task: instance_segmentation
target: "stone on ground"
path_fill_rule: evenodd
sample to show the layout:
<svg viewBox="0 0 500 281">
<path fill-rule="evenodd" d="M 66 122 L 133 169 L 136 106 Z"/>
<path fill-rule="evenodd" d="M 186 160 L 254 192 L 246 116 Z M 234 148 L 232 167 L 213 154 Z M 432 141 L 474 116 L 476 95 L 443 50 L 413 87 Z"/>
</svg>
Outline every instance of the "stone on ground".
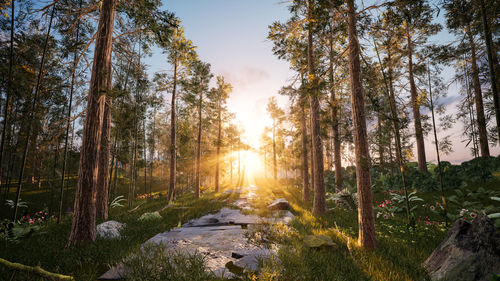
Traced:
<svg viewBox="0 0 500 281">
<path fill-rule="evenodd" d="M 100 224 L 96 226 L 97 236 L 99 237 L 107 239 L 117 239 L 121 238 L 120 231 L 121 229 L 125 227 L 125 224 L 115 221 L 107 221 Z"/>
<path fill-rule="evenodd" d="M 156 212 L 147 212 L 141 215 L 138 220 L 141 221 L 148 221 L 152 220 L 161 219 L 162 217 L 158 211 L 154 211 Z"/>
<path fill-rule="evenodd" d="M 450 229 L 446 237 L 423 264 L 429 273 L 432 280 L 468 280 L 487 281 L 492 280 L 493 275 L 500 273 L 500 235 L 495 229 L 490 219 L 482 215 L 477 217 L 470 223 L 461 219 L 457 220 Z"/>
<path fill-rule="evenodd" d="M 280 198 L 275 200 L 272 203 L 266 207 L 269 209 L 272 210 L 290 210 L 291 208 L 291 207 L 288 201 L 284 198 Z"/>
</svg>

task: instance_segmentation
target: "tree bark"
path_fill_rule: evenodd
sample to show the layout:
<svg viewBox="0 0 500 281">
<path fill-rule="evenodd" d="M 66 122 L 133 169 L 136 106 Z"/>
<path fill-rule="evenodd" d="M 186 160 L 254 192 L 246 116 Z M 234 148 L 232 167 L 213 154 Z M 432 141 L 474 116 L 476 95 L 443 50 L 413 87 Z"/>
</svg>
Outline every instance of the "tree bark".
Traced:
<svg viewBox="0 0 500 281">
<path fill-rule="evenodd" d="M 173 198 L 176 185 L 176 97 L 177 75 L 178 62 L 177 59 L 174 63 L 174 76 L 172 97 L 171 104 L 171 125 L 170 148 L 170 173 L 169 182 L 168 199 L 169 203 Z"/>
<path fill-rule="evenodd" d="M 361 74 L 360 58 L 359 57 L 360 50 L 356 28 L 356 17 L 354 4 L 354 0 L 347 0 L 348 12 L 348 27 L 349 49 L 349 67 L 351 91 L 352 114 L 354 129 L 353 133 L 354 137 L 358 200 L 359 243 L 362 248 L 372 249 L 376 247 L 375 227 L 374 222 L 372 193 L 370 175 L 370 164 L 367 138 L 365 114 L 364 109 L 364 101 Z"/>
<path fill-rule="evenodd" d="M 301 133 L 302 155 L 302 199 L 307 202 L 310 200 L 309 174 L 308 159 L 308 151 L 307 128 L 306 118 L 305 105 L 305 101 L 301 100 L 300 102 L 301 112 Z"/>
<path fill-rule="evenodd" d="M 480 0 L 480 6 L 483 28 L 484 39 L 486 44 L 490 77 L 491 88 L 493 97 L 495 112 L 497 127 L 498 141 L 500 144 L 500 79 L 500 73 L 495 73 L 498 68 L 497 54 L 493 52 L 492 34 L 487 20 L 485 2 L 484 0 Z"/>
<path fill-rule="evenodd" d="M 73 56 L 73 67 L 71 80 L 69 101 L 68 105 L 67 120 L 68 121 L 65 134 L 65 142 L 63 160 L 63 165 L 62 170 L 60 191 L 59 198 L 59 208 L 58 212 L 57 223 L 59 223 L 62 217 L 64 196 L 65 176 L 66 175 L 67 163 L 68 146 L 69 138 L 69 130 L 71 126 L 71 121 L 70 123 L 72 108 L 72 104 L 74 91 L 74 87 L 76 80 L 76 74 L 75 74 L 78 64 L 78 49 L 75 49 Z M 77 18 L 76 33 L 75 41 L 77 44 L 79 40 L 80 22 Z M 80 10 L 82 6 L 82 0 L 80 0 L 79 5 Z"/>
<path fill-rule="evenodd" d="M 323 150 L 321 135 L 320 113 L 319 94 L 317 86 L 317 78 L 315 74 L 315 69 L 313 53 L 313 30 L 312 7 L 312 1 L 309 0 L 308 15 L 308 63 L 309 99 L 311 110 L 311 120 L 312 130 L 311 136 L 313 148 L 312 151 L 312 158 L 314 170 L 313 176 L 314 178 L 314 190 L 313 213 L 316 214 L 323 214 L 327 213 L 325 196 L 324 175 Z"/>
<path fill-rule="evenodd" d="M 14 203 L 13 221 L 15 222 L 17 217 L 18 208 L 18 204 L 22 188 L 22 182 L 24 177 L 24 173 L 26 164 L 26 159 L 28 155 L 28 151 L 30 140 L 31 135 L 32 137 L 32 124 L 36 117 L 36 112 L 40 87 L 42 83 L 43 75 L 43 71 L 47 48 L 51 30 L 53 20 L 55 12 L 55 6 L 53 6 L 49 22 L 48 30 L 45 38 L 44 45 L 40 62 L 40 66 L 32 102 L 31 105 L 31 110 L 29 113 L 29 121 L 28 121 L 23 152 L 17 187 L 15 200 Z M 33 137 L 36 144 L 37 134 L 33 134 Z"/>
<path fill-rule="evenodd" d="M 73 221 L 67 246 L 81 244 L 90 241 L 94 241 L 96 237 L 96 208 L 95 204 L 96 196 L 96 189 L 98 173 L 98 161 L 101 138 L 101 129 L 103 120 L 105 100 L 106 94 L 110 89 L 112 74 L 111 59 L 114 16 L 116 4 L 116 0 L 102 0 L 100 15 L 91 77 L 86 116 L 83 135 L 77 189 L 75 200 Z"/>
<path fill-rule="evenodd" d="M 330 56 L 329 60 L 330 64 L 330 92 L 331 112 L 332 130 L 333 140 L 333 144 L 335 175 L 335 188 L 341 188 L 343 184 L 342 174 L 341 151 L 341 146 L 339 134 L 339 118 L 338 109 L 339 107 L 335 91 L 335 81 L 334 66 L 333 39 L 331 36 L 330 49 Z"/>
<path fill-rule="evenodd" d="M 216 165 L 215 184 L 215 192 L 219 192 L 220 187 L 219 185 L 220 161 L 220 157 L 221 137 L 221 113 L 220 98 L 219 96 L 218 103 L 218 135 L 217 139 L 216 158 Z"/>
<path fill-rule="evenodd" d="M 417 153 L 418 167 L 420 171 L 425 172 L 427 171 L 426 157 L 425 152 L 425 147 L 423 131 L 421 122 L 420 105 L 418 101 L 418 96 L 416 87 L 414 79 L 413 60 L 413 52 L 412 41 L 409 23 L 407 21 L 406 28 L 406 33 L 408 48 L 408 66 L 410 89 L 411 99 L 414 121 L 415 131 L 415 135 L 417 147 Z"/>
<path fill-rule="evenodd" d="M 12 82 L 13 57 L 14 34 L 15 24 L 14 19 L 15 21 L 15 0 L 11 0 L 11 27 L 10 32 L 9 55 L 9 60 L 8 77 L 6 93 L 6 100 L 4 110 L 4 116 L 2 130 L 2 136 L 0 142 L 0 187 L 2 182 L 3 168 L 2 163 L 3 165 L 3 157 L 5 148 L 5 144 L 6 140 L 8 141 L 7 135 L 9 131 L 7 128 L 8 126 L 8 122 L 10 111 L 10 100 L 12 93 Z"/>
<path fill-rule="evenodd" d="M 106 97 L 104 109 L 104 113 L 101 134 L 101 144 L 99 153 L 99 157 L 98 178 L 96 192 L 96 215 L 97 219 L 107 220 L 108 216 L 108 199 L 109 177 L 109 165 L 110 147 L 111 113 L 111 105 L 112 101 L 110 97 Z M 108 89 L 111 89 L 112 85 L 108 84 Z M 109 78 L 108 83 L 111 82 L 111 78 Z"/>
<path fill-rule="evenodd" d="M 273 137 L 272 142 L 273 140 L 273 177 L 275 182 L 277 183 L 278 179 L 277 172 L 277 164 L 276 145 L 276 121 L 277 120 L 273 119 L 273 126 L 272 131 Z"/>
<path fill-rule="evenodd" d="M 476 48 L 473 35 L 469 24 L 466 28 L 466 32 L 471 50 L 471 62 L 472 78 L 476 111 L 476 117 L 479 136 L 479 144 L 480 148 L 481 156 L 490 156 L 488 141 L 486 124 L 486 120 L 484 112 L 483 100 L 481 86 L 479 76 L 479 72 L 477 64 L 477 59 Z"/>
<path fill-rule="evenodd" d="M 200 197 L 201 175 L 201 149 L 202 127 L 202 112 L 203 96 L 203 92 L 201 89 L 199 93 L 198 115 L 198 127 L 197 144 L 196 161 L 195 182 L 195 198 L 199 198 Z"/>
</svg>

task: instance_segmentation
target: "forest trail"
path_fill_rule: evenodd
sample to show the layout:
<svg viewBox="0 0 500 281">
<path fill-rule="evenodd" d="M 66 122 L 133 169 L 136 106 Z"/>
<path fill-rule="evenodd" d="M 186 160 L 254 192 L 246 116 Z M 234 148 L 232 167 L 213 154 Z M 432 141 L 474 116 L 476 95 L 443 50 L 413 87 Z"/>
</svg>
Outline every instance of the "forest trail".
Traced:
<svg viewBox="0 0 500 281">
<path fill-rule="evenodd" d="M 259 197 L 258 187 L 249 186 L 223 191 L 229 194 L 238 194 L 239 198 L 233 203 L 233 208 L 223 208 L 216 213 L 207 215 L 191 220 L 179 227 L 156 235 L 144 243 L 141 247 L 142 251 L 152 245 L 161 245 L 165 250 L 190 254 L 198 253 L 204 256 L 206 268 L 221 278 L 230 278 L 236 273 L 245 270 L 257 270 L 259 258 L 275 254 L 276 250 L 250 243 L 246 235 L 262 223 L 287 223 L 295 216 L 288 211 L 281 213 L 279 217 L 266 218 L 251 214 L 254 209 L 252 201 L 266 199 Z M 98 280 L 116 280 L 121 279 L 127 275 L 128 269 L 121 263 L 102 275 Z"/>
</svg>

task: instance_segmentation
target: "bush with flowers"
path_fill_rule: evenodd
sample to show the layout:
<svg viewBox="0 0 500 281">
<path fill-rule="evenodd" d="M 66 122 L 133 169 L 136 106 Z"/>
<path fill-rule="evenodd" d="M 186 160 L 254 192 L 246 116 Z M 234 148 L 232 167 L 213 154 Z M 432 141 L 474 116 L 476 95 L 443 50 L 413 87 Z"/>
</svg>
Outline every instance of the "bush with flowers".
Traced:
<svg viewBox="0 0 500 281">
<path fill-rule="evenodd" d="M 146 199 L 150 198 L 155 199 L 159 198 L 161 195 L 161 193 L 159 192 L 153 192 L 155 193 L 150 193 L 140 194 L 136 196 L 137 201 L 138 200 L 142 199 Z"/>
<path fill-rule="evenodd" d="M 54 215 L 49 213 L 47 208 L 42 210 L 31 215 L 27 213 L 14 223 L 6 219 L 0 224 L 0 239 L 15 243 L 24 238 L 29 236 L 40 228 L 44 224 L 48 221 L 54 219 Z"/>
</svg>

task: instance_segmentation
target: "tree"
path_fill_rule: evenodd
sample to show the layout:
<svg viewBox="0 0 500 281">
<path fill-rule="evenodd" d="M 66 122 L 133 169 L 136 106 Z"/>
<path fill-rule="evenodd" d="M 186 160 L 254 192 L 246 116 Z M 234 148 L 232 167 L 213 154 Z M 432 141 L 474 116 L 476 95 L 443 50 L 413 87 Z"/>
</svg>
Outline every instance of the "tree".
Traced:
<svg viewBox="0 0 500 281">
<path fill-rule="evenodd" d="M 469 1 L 463 0 L 449 0 L 444 2 L 444 7 L 447 11 L 446 17 L 447 21 L 446 22 L 448 29 L 457 34 L 462 34 L 465 30 L 464 41 L 464 46 L 466 41 L 467 43 L 466 48 L 459 48 L 457 51 L 458 54 L 464 53 L 468 53 L 470 60 L 470 64 L 474 96 L 474 100 L 476 112 L 476 117 L 479 140 L 479 144 L 481 156 L 489 156 L 490 154 L 488 145 L 487 124 L 483 102 L 483 97 L 479 75 L 478 57 L 473 25 L 474 23 L 474 14 L 470 12 L 473 10 L 473 6 Z M 460 55 L 457 58 L 460 62 L 462 59 Z"/>
<path fill-rule="evenodd" d="M 307 15 L 308 27 L 308 37 L 307 60 L 309 99 L 311 111 L 310 115 L 311 121 L 312 158 L 313 167 L 314 167 L 312 175 L 314 179 L 314 191 L 313 214 L 323 214 L 327 213 L 326 206 L 325 194 L 324 175 L 323 148 L 321 135 L 320 114 L 319 94 L 320 94 L 318 87 L 318 78 L 316 75 L 315 65 L 313 53 L 313 31 L 315 19 L 313 18 L 314 4 L 315 4 L 313 0 L 308 0 L 308 11 Z"/>
<path fill-rule="evenodd" d="M 11 0 L 11 13 L 10 32 L 9 53 L 9 57 L 8 82 L 6 92 L 6 96 L 4 108 L 4 118 L 2 122 L 2 134 L 0 142 L 0 187 L 2 183 L 3 168 L 2 168 L 5 143 L 7 139 L 8 130 L 7 129 L 8 125 L 8 121 L 10 110 L 10 101 L 12 94 L 12 77 L 13 61 L 14 57 L 13 52 L 14 41 L 15 19 L 15 0 Z"/>
<path fill-rule="evenodd" d="M 16 196 L 14 203 L 14 208 L 13 217 L 12 221 L 16 221 L 20 196 L 22 188 L 22 183 L 24 178 L 24 174 L 28 152 L 31 135 L 30 135 L 32 127 L 31 123 L 36 119 L 35 115 L 37 108 L 41 84 L 42 84 L 42 79 L 44 75 L 44 66 L 50 35 L 53 20 L 55 13 L 55 5 L 51 10 L 48 29 L 44 40 L 44 44 L 39 67 L 38 71 L 37 80 L 33 96 L 33 100 L 31 102 L 31 109 L 29 113 L 29 119 L 28 130 L 25 137 L 22 158 L 17 187 Z"/>
<path fill-rule="evenodd" d="M 196 198 L 199 198 L 200 194 L 201 176 L 201 165 L 202 145 L 201 147 L 202 139 L 203 116 L 204 102 L 204 93 L 208 92 L 209 85 L 208 85 L 213 75 L 210 70 L 210 64 L 199 61 L 195 61 L 191 66 L 191 78 L 186 81 L 184 88 L 192 95 L 189 100 L 194 104 L 197 109 L 198 117 L 198 124 L 197 137 L 196 152 L 195 175 L 194 193 Z"/>
<path fill-rule="evenodd" d="M 78 181 L 75 199 L 74 213 L 70 236 L 69 235 L 68 246 L 75 245 L 90 241 L 94 241 L 96 237 L 96 230 L 95 226 L 96 218 L 96 210 L 95 201 L 97 181 L 99 149 L 101 141 L 101 132 L 105 101 L 106 94 L 111 90 L 112 82 L 111 69 L 112 71 L 111 58 L 113 29 L 116 0 L 103 0 L 99 19 L 91 78 L 82 145 L 80 160 L 80 166 L 78 174 Z"/>
<path fill-rule="evenodd" d="M 417 146 L 417 151 L 418 167 L 420 171 L 427 171 L 427 167 L 425 151 L 424 134 L 420 109 L 420 104 L 415 81 L 415 68 L 414 57 L 418 47 L 423 46 L 429 36 L 437 33 L 442 27 L 438 24 L 433 24 L 433 11 L 426 0 L 398 0 L 391 3 L 389 10 L 389 17 L 395 28 L 401 28 L 406 40 L 406 45 L 404 49 L 404 53 L 407 57 L 408 76 L 408 80 L 410 88 L 411 103 L 413 116 L 415 135 Z"/>
<path fill-rule="evenodd" d="M 272 130 L 272 140 L 273 162 L 273 177 L 276 183 L 278 179 L 277 166 L 277 159 L 276 146 L 277 130 L 279 130 L 284 117 L 284 112 L 278 105 L 275 97 L 271 97 L 268 101 L 267 107 L 267 111 L 271 118 L 273 123 L 271 130 Z"/>
<path fill-rule="evenodd" d="M 195 47 L 191 41 L 186 39 L 184 35 L 184 29 L 178 26 L 174 31 L 172 38 L 168 42 L 164 42 L 163 46 L 168 54 L 168 60 L 173 66 L 172 97 L 171 101 L 170 132 L 170 167 L 169 186 L 167 198 L 169 202 L 174 199 L 174 194 L 176 186 L 176 118 L 176 105 L 178 76 L 181 69 L 179 68 L 187 66 L 196 59 Z"/>
<path fill-rule="evenodd" d="M 495 113 L 497 126 L 498 142 L 500 143 L 500 73 L 498 73 L 500 69 L 497 57 L 497 53 L 493 49 L 492 34 L 489 25 L 487 17 L 486 7 L 485 0 L 479 0 L 481 15 L 483 31 L 484 40 L 486 44 L 489 71 L 490 77 L 491 89 L 493 97 Z"/>
<path fill-rule="evenodd" d="M 361 81 L 360 50 L 356 27 L 356 12 L 354 4 L 354 0 L 347 0 L 348 29 L 349 47 L 349 70 L 351 89 L 351 94 L 352 112 L 354 127 L 355 158 L 358 199 L 358 212 L 359 242 L 361 247 L 371 249 L 376 247 L 375 227 L 374 222 L 372 191 L 371 188 L 369 151 L 368 148 L 364 107 L 363 87 Z"/>
<path fill-rule="evenodd" d="M 217 130 L 216 153 L 216 159 L 215 182 L 215 192 L 219 192 L 220 186 L 220 151 L 222 143 L 222 124 L 223 114 L 226 109 L 226 105 L 229 95 L 232 91 L 232 86 L 226 82 L 223 76 L 217 76 L 216 87 L 211 90 L 210 96 L 211 102 L 215 105 L 215 109 L 217 117 Z"/>
</svg>

